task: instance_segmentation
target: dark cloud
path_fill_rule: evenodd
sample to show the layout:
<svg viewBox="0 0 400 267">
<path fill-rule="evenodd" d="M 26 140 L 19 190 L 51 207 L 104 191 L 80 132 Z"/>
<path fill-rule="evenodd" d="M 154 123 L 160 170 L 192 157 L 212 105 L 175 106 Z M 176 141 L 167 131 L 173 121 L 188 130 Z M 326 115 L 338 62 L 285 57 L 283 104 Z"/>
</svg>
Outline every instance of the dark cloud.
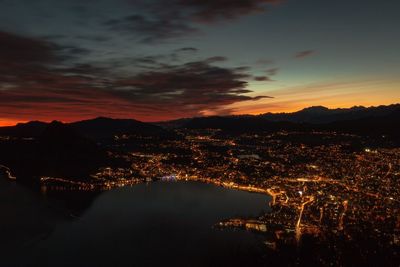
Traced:
<svg viewBox="0 0 400 267">
<path fill-rule="evenodd" d="M 206 60 L 207 63 L 211 63 L 222 62 L 229 60 L 225 57 L 221 56 L 213 56 L 215 57 L 211 57 L 207 59 Z"/>
<path fill-rule="evenodd" d="M 22 120 L 33 119 L 54 120 L 52 119 L 71 120 L 94 117 L 99 115 L 119 117 L 128 117 L 146 120 L 158 120 L 200 115 L 206 110 L 227 110 L 224 106 L 243 101 L 258 100 L 267 96 L 251 97 L 245 94 L 253 92 L 248 87 L 248 80 L 253 77 L 247 73 L 247 68 L 231 68 L 216 66 L 214 64 L 228 59 L 224 57 L 218 56 L 202 60 L 176 64 L 163 63 L 164 58 L 168 59 L 171 55 L 146 56 L 130 59 L 126 63 L 136 66 L 145 66 L 132 73 L 122 75 L 114 73 L 112 66 L 117 67 L 122 64 L 118 59 L 107 66 L 98 66 L 86 63 L 70 63 L 67 56 L 69 52 L 69 57 L 87 53 L 84 49 L 57 46 L 49 42 L 0 32 L 0 112 L 3 116 Z"/>
<path fill-rule="evenodd" d="M 316 51 L 314 50 L 307 50 L 305 51 L 301 51 L 295 54 L 297 55 L 293 56 L 297 59 L 302 59 L 310 56 L 316 53 Z"/>
<path fill-rule="evenodd" d="M 176 49 L 175 52 L 198 52 L 199 50 L 199 49 L 192 47 L 184 47 L 182 48 Z"/>
<path fill-rule="evenodd" d="M 255 79 L 253 80 L 258 81 L 272 81 L 269 77 L 265 76 L 257 76 L 253 78 Z"/>
<path fill-rule="evenodd" d="M 235 70 L 240 72 L 244 72 L 252 70 L 251 69 L 251 67 L 247 66 L 239 66 L 241 67 L 236 67 Z"/>
<path fill-rule="evenodd" d="M 115 83 L 115 89 L 122 88 L 125 90 L 125 97 L 131 97 L 144 103 L 148 102 L 154 105 L 170 105 L 192 115 L 196 115 L 203 110 L 230 104 L 242 101 L 260 99 L 264 97 L 253 98 L 242 94 L 252 92 L 247 87 L 246 79 L 251 78 L 248 74 L 231 69 L 214 66 L 207 60 L 201 61 L 191 62 L 176 66 L 171 66 L 165 69 L 161 69 L 157 71 L 142 72 L 125 80 L 121 80 Z"/>
<path fill-rule="evenodd" d="M 163 56 L 146 56 L 142 57 L 139 57 L 134 59 L 135 62 L 141 64 L 147 64 L 154 65 L 158 65 L 159 61 L 159 60 L 163 58 Z"/>
<path fill-rule="evenodd" d="M 91 50 L 79 47 L 67 46 L 65 46 L 60 48 L 66 55 L 73 56 L 80 56 L 87 55 L 91 53 Z"/>
<path fill-rule="evenodd" d="M 74 72 L 74 67 L 67 67 L 67 61 L 81 56 L 90 53 L 89 50 L 72 46 L 65 46 L 57 45 L 49 41 L 35 38 L 24 37 L 10 33 L 0 32 L 0 82 L 7 83 L 13 83 L 30 88 L 32 84 L 51 83 L 59 79 L 62 80 L 63 75 L 70 75 Z M 87 68 L 85 72 L 90 71 Z"/>
<path fill-rule="evenodd" d="M 176 6 L 180 8 L 192 10 L 191 17 L 198 21 L 207 23 L 219 20 L 231 19 L 246 15 L 257 12 L 261 12 L 265 11 L 267 4 L 277 4 L 281 2 L 277 0 L 234 0 L 236 1 L 228 0 L 176 0 Z"/>
<path fill-rule="evenodd" d="M 101 35 L 78 35 L 74 37 L 76 38 L 76 39 L 89 41 L 98 42 L 106 42 L 111 40 L 113 38 Z"/>
<path fill-rule="evenodd" d="M 0 32 L 0 83 L 12 85 L 12 87 L 15 87 L 14 83 L 20 85 L 28 83 L 45 82 L 49 79 L 48 70 L 50 65 L 58 64 L 62 58 L 58 53 L 60 51 L 60 47 L 47 41 L 33 38 L 24 37 L 4 32 Z"/>
<path fill-rule="evenodd" d="M 279 72 L 279 68 L 273 68 L 266 70 L 266 72 L 269 76 L 273 76 L 277 74 Z"/>
<path fill-rule="evenodd" d="M 199 33 L 199 25 L 220 22 L 218 21 L 230 20 L 253 13 L 266 11 L 267 6 L 280 3 L 280 0 L 177 0 L 167 1 L 163 0 L 131 0 L 134 8 L 137 13 L 133 13 L 129 16 L 122 18 L 114 18 L 105 22 L 105 25 L 111 30 L 124 33 L 133 33 L 135 36 L 140 35 L 140 41 L 144 43 L 153 43 L 174 38 L 186 36 L 195 33 Z"/>
<path fill-rule="evenodd" d="M 49 42 L 37 39 L 23 37 L 9 33 L 4 32 L 0 32 L 0 61 L 2 65 L 10 63 L 15 64 L 37 64 L 50 63 L 56 60 L 55 54 L 53 52 L 60 48 L 59 47 Z"/>
<path fill-rule="evenodd" d="M 128 33 L 134 33 L 140 35 L 140 42 L 145 43 L 153 43 L 168 39 L 181 37 L 187 35 L 197 32 L 197 29 L 184 22 L 182 18 L 178 16 L 170 17 L 156 17 L 156 16 L 149 18 L 145 16 L 135 14 L 121 19 L 113 19 L 106 22 L 105 24 L 110 30 L 119 32 Z"/>
</svg>

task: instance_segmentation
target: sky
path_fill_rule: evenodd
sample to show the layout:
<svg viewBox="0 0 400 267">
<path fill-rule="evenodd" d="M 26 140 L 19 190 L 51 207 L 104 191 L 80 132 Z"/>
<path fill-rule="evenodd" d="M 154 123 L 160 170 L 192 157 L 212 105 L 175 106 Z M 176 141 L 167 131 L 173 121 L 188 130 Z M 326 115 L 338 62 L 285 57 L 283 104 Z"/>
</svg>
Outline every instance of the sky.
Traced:
<svg viewBox="0 0 400 267">
<path fill-rule="evenodd" d="M 331 1 L 311 0 L 65 0 L 0 0 L 0 126 L 35 120 L 47 121 L 58 120 L 68 122 L 103 116 L 117 118 L 132 118 L 144 121 L 158 121 L 197 116 L 241 114 L 259 114 L 269 112 L 292 112 L 306 107 L 321 105 L 331 108 L 386 105 L 400 102 L 400 15 L 400 0 L 342 0 Z"/>
</svg>

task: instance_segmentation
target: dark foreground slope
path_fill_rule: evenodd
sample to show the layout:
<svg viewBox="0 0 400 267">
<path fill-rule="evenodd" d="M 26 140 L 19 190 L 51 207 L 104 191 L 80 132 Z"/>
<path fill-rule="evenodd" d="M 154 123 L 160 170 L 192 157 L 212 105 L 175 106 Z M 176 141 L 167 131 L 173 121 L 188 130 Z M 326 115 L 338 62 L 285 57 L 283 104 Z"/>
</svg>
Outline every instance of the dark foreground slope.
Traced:
<svg viewBox="0 0 400 267">
<path fill-rule="evenodd" d="M 130 135 L 160 137 L 168 138 L 174 135 L 170 132 L 161 127 L 148 123 L 146 123 L 131 119 L 116 119 L 101 117 L 93 119 L 64 124 L 67 125 L 77 133 L 89 139 L 96 141 L 110 139 L 123 134 Z M 0 127 L 0 136 L 7 136 L 21 138 L 36 138 L 42 135 L 48 127 L 48 123 L 37 121 L 32 121 L 32 122 L 16 124 L 16 126 Z"/>
<path fill-rule="evenodd" d="M 96 140 L 102 140 L 112 138 L 115 136 L 126 134 L 127 135 L 150 136 L 158 136 L 156 137 L 168 136 L 169 133 L 161 127 L 131 119 L 115 119 L 101 117 L 90 120 L 81 121 L 69 124 L 71 127 L 81 134 L 89 138 Z"/>
<path fill-rule="evenodd" d="M 89 120 L 66 124 L 56 121 L 51 123 L 37 122 L 22 123 L 12 127 L 0 127 L 0 163 L 10 168 L 19 180 L 32 181 L 38 181 L 39 177 L 48 176 L 84 180 L 91 174 L 101 167 L 114 165 L 116 159 L 107 157 L 107 149 L 125 149 L 138 148 L 144 142 L 161 142 L 166 139 L 177 138 L 173 132 L 151 124 L 129 119 L 96 118 Z"/>
<path fill-rule="evenodd" d="M 96 143 L 82 136 L 69 126 L 58 122 L 53 122 L 48 124 L 41 134 L 34 138 L 17 138 L 9 140 L 5 142 L 0 142 L 0 162 L 13 170 L 18 179 L 32 182 L 36 182 L 42 176 L 69 177 L 69 179 L 81 179 L 85 177 L 90 173 L 106 162 L 107 158 L 105 151 L 98 147 Z"/>
</svg>

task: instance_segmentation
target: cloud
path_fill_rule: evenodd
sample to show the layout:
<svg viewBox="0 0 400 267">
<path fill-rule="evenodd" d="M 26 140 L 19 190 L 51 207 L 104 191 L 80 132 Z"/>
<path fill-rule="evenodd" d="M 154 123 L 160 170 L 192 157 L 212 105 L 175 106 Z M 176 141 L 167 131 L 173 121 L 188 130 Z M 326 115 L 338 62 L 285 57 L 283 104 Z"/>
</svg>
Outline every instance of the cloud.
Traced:
<svg viewBox="0 0 400 267">
<path fill-rule="evenodd" d="M 310 56 L 315 54 L 317 52 L 314 50 L 307 50 L 305 51 L 301 51 L 295 54 L 297 55 L 293 56 L 297 59 L 302 59 Z"/>
<path fill-rule="evenodd" d="M 278 73 L 280 69 L 278 68 L 273 68 L 266 70 L 266 73 L 270 76 L 278 75 L 276 74 Z"/>
<path fill-rule="evenodd" d="M 175 52 L 198 52 L 199 50 L 199 49 L 192 47 L 184 47 L 182 48 L 176 49 Z"/>
<path fill-rule="evenodd" d="M 191 15 L 192 18 L 198 21 L 206 23 L 213 22 L 219 20 L 233 19 L 235 18 L 253 13 L 265 11 L 267 4 L 277 4 L 281 1 L 273 0 L 238 0 L 234 1 L 220 0 L 177 0 L 176 3 L 176 8 L 181 8 L 185 9 L 192 10 Z"/>
<path fill-rule="evenodd" d="M 200 33 L 199 26 L 206 24 L 213 24 L 223 21 L 236 19 L 240 17 L 259 12 L 264 12 L 268 6 L 280 3 L 280 0 L 237 0 L 233 1 L 223 0 L 173 0 L 168 2 L 161 0 L 131 0 L 132 5 L 136 11 L 130 15 L 122 18 L 111 18 L 103 24 L 110 30 L 125 34 L 130 33 L 135 36 L 140 36 L 139 41 L 143 43 L 155 43 L 175 38 L 188 36 L 196 33 Z"/>
<path fill-rule="evenodd" d="M 241 67 L 236 67 L 235 70 L 240 72 L 244 72 L 252 70 L 251 69 L 251 67 L 247 66 L 239 66 Z"/>
<path fill-rule="evenodd" d="M 107 36 L 99 35 L 79 35 L 75 36 L 76 39 L 89 41 L 98 42 L 106 42 L 111 40 L 112 38 Z"/>
<path fill-rule="evenodd" d="M 203 110 L 231 104 L 236 102 L 261 99 L 267 96 L 252 97 L 244 95 L 253 91 L 247 89 L 247 81 L 251 76 L 243 72 L 239 72 L 234 69 L 218 67 L 211 64 L 209 59 L 202 61 L 189 62 L 181 65 L 173 66 L 155 71 L 143 72 L 124 80 L 117 81 L 114 89 L 123 88 L 119 91 L 127 98 L 139 100 L 143 103 L 147 103 L 157 106 L 164 105 L 173 107 L 178 110 L 181 109 L 182 113 L 190 115 L 198 115 Z"/>
<path fill-rule="evenodd" d="M 48 120 L 58 119 L 68 121 L 99 116 L 126 117 L 135 118 L 148 121 L 177 118 L 204 114 L 206 110 L 227 112 L 224 106 L 243 101 L 257 101 L 268 96 L 249 96 L 248 81 L 254 77 L 247 73 L 248 68 L 238 67 L 220 67 L 213 64 L 229 60 L 221 55 L 196 61 L 168 63 L 163 62 L 164 59 L 169 60 L 170 55 L 145 56 L 130 59 L 126 62 L 114 61 L 107 66 L 102 66 L 81 62 L 79 64 L 70 62 L 69 57 L 87 53 L 84 49 L 58 46 L 49 42 L 0 32 L 0 89 L 0 113 L 2 117 L 24 121 L 33 119 Z M 139 67 L 133 72 L 115 74 L 113 67 L 117 68 L 129 64 Z"/>
<path fill-rule="evenodd" d="M 65 51 L 65 53 L 70 55 L 79 56 L 86 55 L 91 53 L 91 50 L 79 47 L 67 46 L 60 48 Z"/>
<path fill-rule="evenodd" d="M 44 86 L 48 84 L 56 84 L 61 83 L 66 80 L 65 76 L 71 81 L 77 77 L 88 79 L 83 75 L 94 74 L 100 74 L 98 69 L 94 69 L 84 64 L 76 64 L 69 66 L 69 60 L 82 56 L 91 52 L 82 48 L 71 46 L 63 46 L 41 39 L 26 37 L 4 32 L 0 32 L 0 83 L 6 83 L 15 87 L 24 87 L 28 89 L 39 85 Z"/>
<path fill-rule="evenodd" d="M 207 59 L 206 60 L 207 63 L 211 63 L 222 62 L 229 60 L 225 57 L 221 56 L 213 56 L 215 57 L 211 57 Z"/>
<path fill-rule="evenodd" d="M 22 64 L 26 65 L 27 64 L 49 63 L 54 62 L 56 58 L 53 52 L 59 48 L 52 43 L 37 39 L 23 37 L 9 33 L 0 31 L 0 61 L 3 65 L 5 63 Z"/>
<path fill-rule="evenodd" d="M 125 33 L 135 33 L 136 35 L 140 35 L 140 42 L 145 43 L 153 43 L 168 39 L 182 37 L 197 32 L 198 30 L 187 23 L 185 23 L 183 18 L 178 15 L 169 17 L 158 16 L 148 17 L 141 15 L 135 14 L 124 18 L 108 20 L 105 24 L 110 30 Z"/>
<path fill-rule="evenodd" d="M 254 80 L 257 81 L 273 81 L 267 76 L 258 76 L 254 77 Z"/>
</svg>

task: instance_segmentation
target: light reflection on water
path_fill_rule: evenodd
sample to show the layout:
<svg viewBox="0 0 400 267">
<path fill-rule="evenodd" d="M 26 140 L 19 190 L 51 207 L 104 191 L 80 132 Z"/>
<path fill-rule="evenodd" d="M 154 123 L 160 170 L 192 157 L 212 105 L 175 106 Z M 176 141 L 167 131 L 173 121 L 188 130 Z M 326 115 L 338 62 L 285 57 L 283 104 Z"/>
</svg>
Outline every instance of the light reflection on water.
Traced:
<svg viewBox="0 0 400 267">
<path fill-rule="evenodd" d="M 255 216 L 269 209 L 268 204 L 270 197 L 265 195 L 233 190 L 196 182 L 180 182 L 172 183 L 156 182 L 148 184 L 142 184 L 132 187 L 121 188 L 105 192 L 95 199 L 92 204 L 78 219 L 54 223 L 53 231 L 47 232 L 48 236 L 42 237 L 35 241 L 30 247 L 22 259 L 22 263 L 33 263 L 43 265 L 72 264 L 89 265 L 155 265 L 176 264 L 180 266 L 225 264 L 230 263 L 236 265 L 247 263 L 252 259 L 256 260 L 263 253 L 257 236 L 248 232 L 238 231 L 221 231 L 212 229 L 212 226 L 220 220 L 238 216 Z"/>
</svg>

